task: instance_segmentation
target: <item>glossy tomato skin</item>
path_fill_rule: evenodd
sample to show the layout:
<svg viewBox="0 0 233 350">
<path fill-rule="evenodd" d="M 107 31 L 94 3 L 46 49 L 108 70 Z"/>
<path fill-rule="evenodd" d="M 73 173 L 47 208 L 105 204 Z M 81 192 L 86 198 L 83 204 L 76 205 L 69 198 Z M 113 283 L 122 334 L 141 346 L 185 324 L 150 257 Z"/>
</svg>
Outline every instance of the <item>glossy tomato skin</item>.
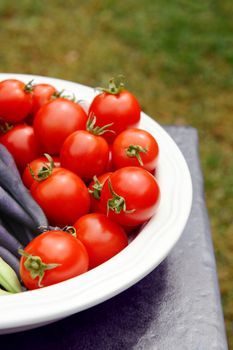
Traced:
<svg viewBox="0 0 233 350">
<path fill-rule="evenodd" d="M 144 130 L 135 128 L 131 128 L 124 131 L 118 135 L 114 141 L 112 148 L 112 160 L 114 169 L 117 169 L 128 166 L 136 166 L 141 167 L 145 169 L 150 172 L 154 171 L 157 163 L 159 153 L 159 149 L 158 144 L 154 137 L 148 132 Z M 127 150 L 133 145 L 139 146 L 146 151 L 144 152 L 142 151 L 138 153 L 141 160 L 143 164 L 141 165 L 139 161 L 136 156 L 132 157 L 127 154 Z"/>
<path fill-rule="evenodd" d="M 109 158 L 108 165 L 106 171 L 111 172 L 114 170 L 113 164 L 112 153 L 112 144 L 109 144 Z"/>
<path fill-rule="evenodd" d="M 39 144 L 35 136 L 34 131 L 32 127 L 25 124 L 16 125 L 6 133 L 0 137 L 0 141 L 11 153 L 15 161 L 18 168 L 21 173 L 23 172 L 27 164 L 31 162 L 33 159 L 38 158 L 41 154 L 41 149 Z"/>
<path fill-rule="evenodd" d="M 35 116 L 39 109 L 48 102 L 56 95 L 57 91 L 55 87 L 49 84 L 46 84 L 42 83 L 44 84 L 39 84 L 33 85 L 32 100 L 32 105 L 31 109 L 30 114 L 27 118 L 27 123 L 32 124 Z"/>
<path fill-rule="evenodd" d="M 33 197 L 43 209 L 51 226 L 63 227 L 67 225 L 73 225 L 74 223 L 79 217 L 88 213 L 90 208 L 90 197 L 86 186 L 80 177 L 68 170 L 63 168 L 54 168 L 53 172 L 47 179 L 40 182 L 33 182 L 33 183 L 30 189 Z"/>
<path fill-rule="evenodd" d="M 96 213 L 92 213 L 81 217 L 74 225 L 76 231 L 77 237 L 84 245 L 88 253 L 89 259 L 89 270 L 103 263 L 111 258 L 117 254 L 128 245 L 128 239 L 122 227 L 117 224 L 102 214 Z"/>
<path fill-rule="evenodd" d="M 15 79 L 8 79 L 0 82 L 0 117 L 4 119 L 5 122 L 13 124 L 18 123 L 23 121 L 29 113 L 31 109 L 32 103 L 32 95 L 30 91 L 26 91 L 26 87 L 25 83 Z"/>
<path fill-rule="evenodd" d="M 89 191 L 90 194 L 91 208 L 91 212 L 101 212 L 104 210 L 101 210 L 100 205 L 101 190 L 96 192 L 93 187 L 95 184 L 95 180 L 91 181 L 88 187 Z M 113 173 L 111 172 L 107 172 L 97 177 L 97 179 L 101 186 L 102 187 L 105 182 L 110 176 Z M 90 192 L 91 191 L 93 191 L 93 193 Z"/>
<path fill-rule="evenodd" d="M 103 173 L 106 171 L 109 161 L 109 147 L 105 139 L 101 136 L 94 135 L 89 132 L 85 130 L 78 130 L 69 136 L 65 141 L 61 149 L 60 156 L 61 163 L 62 167 L 66 168 L 72 171 L 82 178 L 86 182 L 90 181 L 94 175 L 98 175 Z"/>
<path fill-rule="evenodd" d="M 49 162 L 47 158 L 44 156 L 35 159 L 28 164 L 27 165 L 23 172 L 22 176 L 22 180 L 25 186 L 29 189 L 34 181 L 35 181 L 32 176 L 30 172 L 29 167 L 29 165 L 35 175 L 38 175 L 38 173 L 44 165 L 45 164 L 49 166 Z M 55 168 L 60 167 L 60 161 L 59 157 L 53 157 L 54 164 Z"/>
<path fill-rule="evenodd" d="M 160 191 L 158 183 L 152 174 L 142 168 L 136 167 L 124 167 L 114 172 L 110 177 L 111 184 L 114 192 L 125 199 L 126 209 L 125 213 L 122 209 L 121 213 L 117 213 L 111 209 L 107 210 L 107 201 L 113 197 L 110 191 L 108 181 L 105 182 L 102 190 L 100 202 L 100 207 L 106 215 L 107 212 L 109 218 L 124 226 L 137 226 L 147 221 L 155 214 L 160 198 Z"/>
<path fill-rule="evenodd" d="M 60 151 L 62 145 L 66 138 L 72 133 L 77 130 L 86 128 L 87 115 L 84 111 L 81 106 L 74 102 L 64 98 L 57 98 L 57 99 L 50 101 L 40 108 L 35 117 L 33 124 L 36 136 L 41 144 L 43 151 L 51 155 L 58 155 Z"/>
<path fill-rule="evenodd" d="M 62 231 L 47 231 L 38 236 L 30 242 L 24 250 L 29 254 L 40 257 L 42 261 L 47 264 L 60 264 L 60 265 L 50 270 L 46 270 L 41 282 L 41 286 L 39 285 L 39 278 L 37 277 L 33 279 L 24 264 L 26 259 L 23 255 L 20 260 L 20 275 L 26 287 L 30 290 L 48 286 L 58 283 L 79 275 L 87 271 L 88 269 L 89 260 L 87 252 L 83 244 L 69 233 Z"/>
<path fill-rule="evenodd" d="M 112 129 L 115 133 L 106 132 L 103 136 L 109 143 L 112 143 L 116 136 L 124 130 L 128 128 L 135 127 L 137 126 L 140 120 L 140 115 L 141 109 L 139 103 L 132 93 L 126 90 L 124 90 L 116 94 L 112 94 L 108 92 L 104 92 L 96 96 L 93 100 L 90 106 L 89 111 L 89 115 L 95 115 L 96 119 L 96 125 L 101 126 L 99 127 L 112 123 L 114 124 L 108 129 Z"/>
</svg>

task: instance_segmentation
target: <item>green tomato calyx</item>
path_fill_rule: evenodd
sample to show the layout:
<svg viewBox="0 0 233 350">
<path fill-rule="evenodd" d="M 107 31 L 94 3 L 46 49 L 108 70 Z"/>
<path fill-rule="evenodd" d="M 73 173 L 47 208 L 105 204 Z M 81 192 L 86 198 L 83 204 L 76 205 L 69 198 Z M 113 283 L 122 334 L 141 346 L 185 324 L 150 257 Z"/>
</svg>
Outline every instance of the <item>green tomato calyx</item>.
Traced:
<svg viewBox="0 0 233 350">
<path fill-rule="evenodd" d="M 74 93 L 70 94 L 66 93 L 67 92 L 63 89 L 59 91 L 55 91 L 52 95 L 51 98 L 51 100 L 55 100 L 59 98 L 67 99 L 68 100 L 75 103 L 78 103 L 78 101 Z"/>
<path fill-rule="evenodd" d="M 126 203 L 124 197 L 121 196 L 114 192 L 110 178 L 108 178 L 108 185 L 112 198 L 108 199 L 107 204 L 107 217 L 108 215 L 110 210 L 114 211 L 116 214 L 120 214 L 122 211 L 129 214 L 134 212 L 135 210 L 136 209 L 127 210 L 126 205 Z"/>
<path fill-rule="evenodd" d="M 116 78 L 112 77 L 109 81 L 109 83 L 108 88 L 106 88 L 98 87 L 97 90 L 111 94 L 116 95 L 120 93 L 125 89 L 124 80 L 124 76 L 122 75 L 118 75 Z"/>
<path fill-rule="evenodd" d="M 63 94 L 65 90 L 63 89 L 59 91 L 56 91 L 52 94 L 51 99 L 52 100 L 54 100 L 58 98 L 64 98 Z"/>
<path fill-rule="evenodd" d="M 1 120 L 0 123 L 0 130 L 2 134 L 5 134 L 13 128 L 13 125 L 6 122 L 1 123 Z"/>
<path fill-rule="evenodd" d="M 24 87 L 24 91 L 27 93 L 32 93 L 34 89 L 33 83 L 33 79 L 27 83 Z"/>
<path fill-rule="evenodd" d="M 66 226 L 61 230 L 65 232 L 66 232 L 71 235 L 75 237 L 76 238 L 77 236 L 75 227 L 71 226 Z"/>
<path fill-rule="evenodd" d="M 42 281 L 46 270 L 50 270 L 55 268 L 61 265 L 62 264 L 52 263 L 48 264 L 44 263 L 40 257 L 38 256 L 34 256 L 28 253 L 21 249 L 18 249 L 19 254 L 25 257 L 26 257 L 26 259 L 24 263 L 25 268 L 29 271 L 32 279 L 39 277 L 38 284 L 39 287 L 43 287 L 42 282 L 41 284 Z"/>
<path fill-rule="evenodd" d="M 93 178 L 94 182 L 94 186 L 93 184 L 92 189 L 88 189 L 88 191 L 95 199 L 100 200 L 101 193 L 103 186 L 104 185 L 100 183 L 96 175 Z"/>
<path fill-rule="evenodd" d="M 49 164 L 44 163 L 40 170 L 39 171 L 37 175 L 36 175 L 32 169 L 28 163 L 28 168 L 33 179 L 39 182 L 40 182 L 48 178 L 52 173 L 55 166 L 54 162 L 52 158 L 49 154 L 45 153 L 44 152 L 44 156 L 48 159 Z"/>
<path fill-rule="evenodd" d="M 125 151 L 126 155 L 129 157 L 136 157 L 136 158 L 141 166 L 143 166 L 144 165 L 141 157 L 140 153 L 142 153 L 146 154 L 148 152 L 147 148 L 143 148 L 142 146 L 138 145 L 129 145 L 129 146 Z"/>
<path fill-rule="evenodd" d="M 95 117 L 93 113 L 91 113 L 88 118 L 86 125 L 86 130 L 91 133 L 98 136 L 99 135 L 101 135 L 107 132 L 111 132 L 114 133 L 116 132 L 107 128 L 111 127 L 114 123 L 112 123 L 105 125 L 101 127 L 95 125 L 96 123 L 96 115 Z"/>
</svg>

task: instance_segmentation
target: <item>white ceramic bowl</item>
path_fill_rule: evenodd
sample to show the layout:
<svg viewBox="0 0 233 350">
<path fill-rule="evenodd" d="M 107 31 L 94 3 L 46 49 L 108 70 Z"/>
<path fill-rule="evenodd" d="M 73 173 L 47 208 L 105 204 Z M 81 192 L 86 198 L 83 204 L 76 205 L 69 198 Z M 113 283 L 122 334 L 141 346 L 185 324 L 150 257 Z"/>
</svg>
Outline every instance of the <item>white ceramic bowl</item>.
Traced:
<svg viewBox="0 0 233 350">
<path fill-rule="evenodd" d="M 155 216 L 148 222 L 138 236 L 120 253 L 105 263 L 86 273 L 70 280 L 45 288 L 13 295 L 0 297 L 0 334 L 15 332 L 40 326 L 60 319 L 100 303 L 110 298 L 133 285 L 154 269 L 168 254 L 178 240 L 182 233 L 190 212 L 192 199 L 192 187 L 190 174 L 185 161 L 178 147 L 160 125 L 142 112 L 140 127 L 150 132 L 158 142 L 160 150 L 160 156 L 157 169 L 157 176 L 161 191 L 161 198 L 160 205 Z M 69 93 L 74 93 L 78 100 L 91 101 L 97 92 L 92 88 L 75 83 L 62 80 L 39 76 L 12 74 L 0 74 L 0 81 L 11 78 L 17 79 L 27 82 L 34 78 L 34 83 L 50 83 L 60 90 L 64 89 Z"/>
</svg>

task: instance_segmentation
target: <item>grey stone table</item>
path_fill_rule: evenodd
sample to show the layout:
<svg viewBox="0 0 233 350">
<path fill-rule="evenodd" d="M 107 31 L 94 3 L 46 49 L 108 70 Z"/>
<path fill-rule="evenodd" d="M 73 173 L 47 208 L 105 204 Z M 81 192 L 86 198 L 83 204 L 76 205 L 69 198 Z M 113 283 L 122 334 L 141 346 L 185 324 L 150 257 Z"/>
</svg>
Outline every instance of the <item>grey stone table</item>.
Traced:
<svg viewBox="0 0 233 350">
<path fill-rule="evenodd" d="M 196 130 L 192 128 L 170 126 L 166 128 L 180 148 L 185 157 L 191 172 L 194 192 L 192 211 L 182 237 L 162 264 L 142 280 L 132 287 L 111 299 L 92 308 L 47 326 L 25 332 L 0 336 L 0 348 L 4 350 L 16 349 L 51 350 L 129 350 L 133 349 L 158 350 L 227 350 L 227 345 L 216 271 L 216 267 L 208 218 L 203 191 L 203 180 L 199 162 L 198 145 L 198 138 Z"/>
</svg>

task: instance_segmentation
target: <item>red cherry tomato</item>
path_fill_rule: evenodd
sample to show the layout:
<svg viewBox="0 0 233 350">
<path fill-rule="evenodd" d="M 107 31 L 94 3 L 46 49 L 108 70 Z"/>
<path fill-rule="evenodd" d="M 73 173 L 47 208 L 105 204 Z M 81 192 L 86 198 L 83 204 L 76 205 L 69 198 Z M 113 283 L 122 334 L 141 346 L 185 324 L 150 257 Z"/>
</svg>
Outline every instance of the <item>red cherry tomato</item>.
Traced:
<svg viewBox="0 0 233 350">
<path fill-rule="evenodd" d="M 43 151 L 51 155 L 58 155 L 60 151 L 62 145 L 66 138 L 72 133 L 77 130 L 81 129 L 85 129 L 87 120 L 87 116 L 81 106 L 74 102 L 64 98 L 58 98 L 47 103 L 41 107 L 35 117 L 33 126 L 37 137 L 42 146 Z"/>
<path fill-rule="evenodd" d="M 33 91 L 32 96 L 32 106 L 29 117 L 27 117 L 27 123 L 32 124 L 35 116 L 39 109 L 53 98 L 53 96 L 56 96 L 57 92 L 56 88 L 49 84 L 37 84 L 32 86 Z"/>
<path fill-rule="evenodd" d="M 87 252 L 83 244 L 69 233 L 62 231 L 47 231 L 33 239 L 24 250 L 25 254 L 20 258 L 20 275 L 25 286 L 30 290 L 52 285 L 80 275 L 88 270 L 88 261 L 89 261 Z M 44 267 L 41 263 L 47 264 Z"/>
<path fill-rule="evenodd" d="M 87 250 L 89 257 L 89 269 L 93 268 L 103 263 L 113 257 L 128 245 L 128 240 L 126 235 L 123 229 L 117 224 L 112 221 L 104 215 L 96 213 L 92 213 L 81 217 L 74 225 L 76 230 L 77 238 L 83 243 Z"/>
<path fill-rule="evenodd" d="M 37 140 L 35 136 L 34 131 L 32 127 L 25 124 L 16 125 L 6 133 L 0 137 L 0 141 L 11 153 L 15 161 L 18 168 L 21 173 L 23 172 L 27 164 L 31 162 L 33 159 L 38 158 L 41 154 L 41 150 Z"/>
<path fill-rule="evenodd" d="M 29 113 L 31 109 L 32 103 L 31 84 L 26 85 L 22 82 L 18 80 L 14 79 L 8 79 L 0 82 L 0 116 L 5 122 L 14 124 L 15 123 L 22 122 L 26 117 Z"/>
<path fill-rule="evenodd" d="M 65 141 L 61 149 L 60 156 L 61 163 L 62 167 L 66 168 L 72 171 L 81 177 L 85 181 L 90 181 L 94 175 L 99 175 L 105 172 L 107 168 L 109 161 L 109 147 L 106 141 L 102 136 L 94 135 L 89 132 L 85 130 L 78 130 L 69 136 Z"/>
<path fill-rule="evenodd" d="M 66 169 L 60 168 L 54 168 L 50 176 L 46 179 L 40 182 L 33 182 L 33 183 L 30 189 L 32 195 L 44 211 L 49 221 L 50 225 L 63 227 L 67 225 L 73 225 L 74 223 L 79 217 L 88 213 L 90 206 L 90 197 L 86 186 L 79 176 Z"/>
<path fill-rule="evenodd" d="M 113 123 L 113 124 L 109 129 L 113 130 L 116 133 L 106 133 L 102 136 L 110 143 L 112 143 L 115 137 L 124 130 L 128 128 L 135 127 L 139 123 L 141 110 L 138 102 L 134 95 L 121 86 L 123 85 L 117 86 L 111 81 L 110 89 L 106 89 L 106 90 L 95 97 L 90 106 L 89 111 L 89 115 L 95 115 L 97 121 L 97 125 L 101 127 L 101 126 Z"/>
<path fill-rule="evenodd" d="M 153 175 L 144 169 L 137 167 L 124 167 L 114 172 L 104 184 L 102 189 L 100 203 L 100 208 L 104 209 L 104 213 L 108 215 L 109 218 L 124 226 L 137 226 L 147 221 L 154 215 L 158 205 L 160 196 L 160 192 L 158 184 Z"/>
<path fill-rule="evenodd" d="M 93 181 L 89 184 L 88 189 L 90 194 L 91 202 L 91 211 L 94 212 L 100 212 L 102 211 L 100 207 L 100 201 L 101 193 L 103 185 L 112 173 L 113 172 L 108 172 L 106 173 L 101 175 L 97 177 L 95 176 Z"/>
<path fill-rule="evenodd" d="M 112 151 L 112 144 L 109 144 L 109 158 L 108 165 L 106 170 L 109 172 L 112 172 L 113 170 L 113 166 Z"/>
<path fill-rule="evenodd" d="M 138 166 L 143 168 L 151 172 L 155 169 L 158 157 L 159 152 L 159 148 L 157 142 L 151 134 L 144 130 L 135 128 L 131 128 L 124 131 L 115 138 L 112 148 L 112 161 L 115 169 L 117 169 L 128 166 Z"/>
<path fill-rule="evenodd" d="M 37 175 L 44 165 L 49 166 L 50 163 L 46 157 L 41 157 L 36 159 L 35 159 L 27 165 L 25 169 L 24 170 L 22 177 L 22 180 L 25 186 L 29 189 L 34 181 L 35 181 L 32 176 L 30 171 L 29 168 L 29 166 L 35 175 Z M 53 157 L 53 159 L 55 167 L 60 167 L 60 159 L 57 157 Z"/>
</svg>

